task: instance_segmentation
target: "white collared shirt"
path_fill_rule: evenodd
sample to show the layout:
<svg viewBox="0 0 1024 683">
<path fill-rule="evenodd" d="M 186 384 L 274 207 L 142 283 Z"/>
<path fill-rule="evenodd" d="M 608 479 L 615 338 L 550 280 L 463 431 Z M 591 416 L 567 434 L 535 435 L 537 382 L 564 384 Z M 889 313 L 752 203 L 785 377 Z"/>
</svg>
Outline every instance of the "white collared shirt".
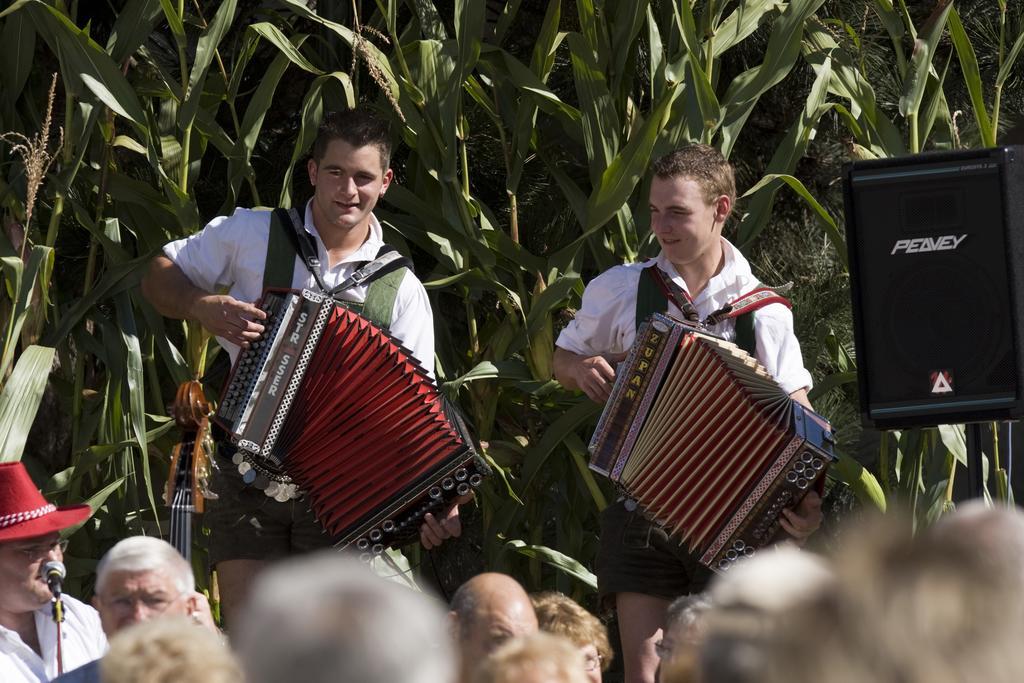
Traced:
<svg viewBox="0 0 1024 683">
<path fill-rule="evenodd" d="M 51 616 L 51 606 L 49 603 L 34 612 L 35 626 L 42 653 L 42 657 L 24 642 L 16 631 L 0 626 L 0 680 L 4 683 L 44 683 L 57 676 L 57 628 Z M 107 649 L 107 643 L 98 613 L 91 607 L 65 594 L 63 598 L 65 621 L 61 624 L 63 671 L 69 671 L 103 656 Z"/>
<path fill-rule="evenodd" d="M 241 301 L 254 302 L 262 295 L 264 271 L 271 216 L 271 211 L 237 208 L 231 216 L 220 216 L 209 222 L 203 230 L 189 237 L 166 244 L 163 251 L 182 271 L 196 287 L 213 292 L 227 286 L 229 295 Z M 401 282 L 393 310 L 390 331 L 415 357 L 432 377 L 434 365 L 434 341 L 432 313 L 426 291 L 411 270 Z M 315 239 L 325 285 L 329 288 L 339 285 L 354 273 L 360 263 L 372 261 L 383 244 L 382 227 L 371 213 L 369 237 L 359 248 L 334 266 L 327 268 L 329 261 L 326 249 L 313 223 L 311 205 L 306 203 L 304 227 Z M 318 290 L 317 283 L 298 255 L 293 272 L 292 288 Z M 360 285 L 346 290 L 340 296 L 346 300 L 361 303 L 365 301 L 368 285 Z M 218 337 L 219 344 L 227 350 L 233 362 L 237 356 L 238 347 Z"/>
<path fill-rule="evenodd" d="M 662 252 L 656 258 L 643 263 L 615 266 L 592 280 L 585 289 L 581 307 L 557 339 L 556 346 L 577 354 L 587 356 L 622 353 L 629 350 L 635 340 L 636 324 L 636 306 L 639 281 L 643 269 L 657 265 L 688 293 L 687 284 Z M 793 330 L 793 318 L 790 309 L 781 304 L 771 304 L 756 311 L 754 317 L 757 358 L 787 393 L 813 386 L 810 374 L 804 367 L 799 345 Z M 704 290 L 694 298 L 693 302 L 702 319 L 759 285 L 745 258 L 733 245 L 723 238 L 724 265 L 719 273 L 710 279 Z M 735 341 L 735 321 L 728 319 L 715 326 L 714 333 Z M 669 302 L 669 312 L 681 318 L 681 313 L 674 303 Z"/>
</svg>

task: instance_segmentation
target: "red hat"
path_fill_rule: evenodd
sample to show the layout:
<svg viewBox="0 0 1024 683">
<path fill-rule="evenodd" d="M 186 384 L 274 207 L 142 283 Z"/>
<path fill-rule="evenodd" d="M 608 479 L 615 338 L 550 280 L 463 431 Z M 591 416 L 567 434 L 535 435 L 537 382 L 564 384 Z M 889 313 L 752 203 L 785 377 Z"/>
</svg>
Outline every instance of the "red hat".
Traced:
<svg viewBox="0 0 1024 683">
<path fill-rule="evenodd" d="M 48 503 L 35 486 L 21 461 L 10 463 L 0 463 L 0 542 L 40 536 L 75 525 L 87 519 L 91 513 L 89 506 L 85 504 L 61 507 Z"/>
</svg>

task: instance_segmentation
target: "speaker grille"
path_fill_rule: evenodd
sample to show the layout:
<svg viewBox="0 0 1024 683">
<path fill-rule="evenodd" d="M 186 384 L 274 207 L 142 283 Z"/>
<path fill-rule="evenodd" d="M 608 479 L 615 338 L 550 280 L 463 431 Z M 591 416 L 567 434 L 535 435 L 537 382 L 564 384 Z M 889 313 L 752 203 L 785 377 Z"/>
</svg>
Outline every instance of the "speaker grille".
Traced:
<svg viewBox="0 0 1024 683">
<path fill-rule="evenodd" d="M 912 234 L 926 232 L 932 232 L 955 228 L 963 222 L 961 197 L 958 188 L 946 188 L 940 191 L 907 194 L 901 197 L 900 203 L 903 232 Z"/>
</svg>

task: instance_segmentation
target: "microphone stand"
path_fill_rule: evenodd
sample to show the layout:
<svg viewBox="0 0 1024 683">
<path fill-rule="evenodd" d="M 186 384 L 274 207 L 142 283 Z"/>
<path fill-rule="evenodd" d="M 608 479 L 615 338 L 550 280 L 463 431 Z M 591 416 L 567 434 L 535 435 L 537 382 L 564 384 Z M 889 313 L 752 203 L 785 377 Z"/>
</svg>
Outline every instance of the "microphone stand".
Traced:
<svg viewBox="0 0 1024 683">
<path fill-rule="evenodd" d="M 61 592 L 59 583 L 50 583 L 51 592 L 53 593 L 53 597 L 51 601 L 51 614 L 56 626 L 56 652 L 57 674 L 58 676 L 63 674 L 62 638 L 62 630 L 61 625 L 65 618 Z"/>
</svg>

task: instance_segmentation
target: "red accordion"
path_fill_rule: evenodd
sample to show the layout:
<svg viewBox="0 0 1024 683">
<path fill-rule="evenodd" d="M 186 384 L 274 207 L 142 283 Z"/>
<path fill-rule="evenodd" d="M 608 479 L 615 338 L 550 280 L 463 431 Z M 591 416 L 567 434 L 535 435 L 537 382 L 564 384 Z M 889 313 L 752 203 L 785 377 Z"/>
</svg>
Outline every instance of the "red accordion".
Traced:
<svg viewBox="0 0 1024 683">
<path fill-rule="evenodd" d="M 590 445 L 591 468 L 611 478 L 654 520 L 697 555 L 702 563 L 717 571 L 726 571 L 732 563 L 770 542 L 777 531 L 781 509 L 795 504 L 813 487 L 822 484 L 827 465 L 833 460 L 833 435 L 827 420 L 792 400 L 758 362 L 734 344 L 669 317 L 657 313 L 639 328 L 636 342 L 617 372 L 616 382 Z"/>
<path fill-rule="evenodd" d="M 416 538 L 425 513 L 442 511 L 456 497 L 479 485 L 489 469 L 476 453 L 462 421 L 437 390 L 436 385 L 406 349 L 373 324 L 327 297 L 309 291 L 267 290 L 259 306 L 268 313 L 264 335 L 237 357 L 215 418 L 238 447 L 233 460 L 246 480 L 280 501 L 306 494 L 317 518 L 341 547 L 354 543 L 359 550 L 376 553 Z"/>
</svg>

